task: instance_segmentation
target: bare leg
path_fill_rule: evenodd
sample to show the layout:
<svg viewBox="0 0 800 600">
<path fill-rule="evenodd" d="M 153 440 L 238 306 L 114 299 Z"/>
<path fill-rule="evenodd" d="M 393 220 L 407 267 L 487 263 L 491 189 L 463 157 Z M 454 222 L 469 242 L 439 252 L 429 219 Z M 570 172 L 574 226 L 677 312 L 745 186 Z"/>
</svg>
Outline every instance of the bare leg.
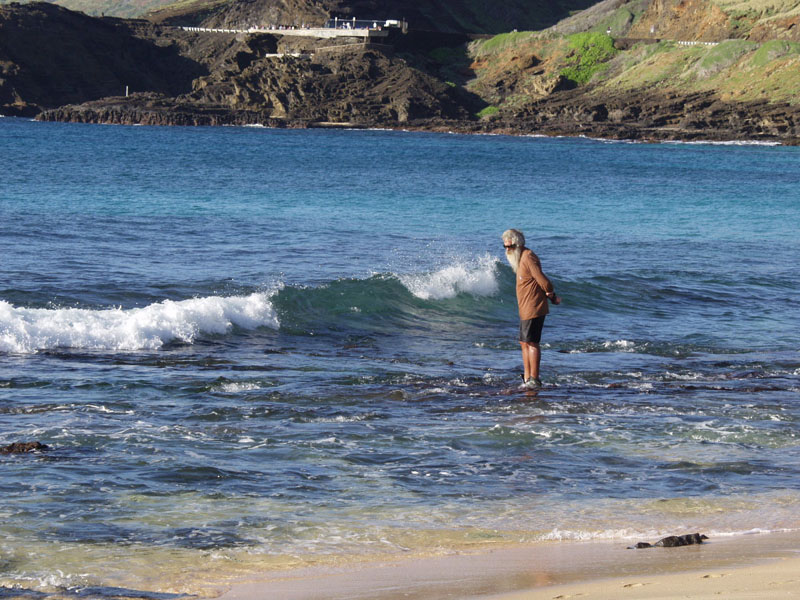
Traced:
<svg viewBox="0 0 800 600">
<path fill-rule="evenodd" d="M 526 381 L 530 378 L 539 380 L 540 365 L 541 355 L 540 344 L 536 343 L 530 343 L 520 342 L 522 350 L 524 370 L 524 376 Z"/>
<path fill-rule="evenodd" d="M 524 342 L 520 342 L 522 352 L 522 356 L 524 371 L 523 379 L 525 383 L 530 377 L 530 373 L 531 369 L 530 364 L 528 348 L 528 344 Z"/>
</svg>

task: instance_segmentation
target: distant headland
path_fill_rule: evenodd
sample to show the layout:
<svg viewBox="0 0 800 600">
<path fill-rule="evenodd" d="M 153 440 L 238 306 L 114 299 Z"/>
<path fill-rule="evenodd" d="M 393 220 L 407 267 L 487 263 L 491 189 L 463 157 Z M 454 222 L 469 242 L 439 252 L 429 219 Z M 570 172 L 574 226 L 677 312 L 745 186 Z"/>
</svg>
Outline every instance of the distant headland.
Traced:
<svg viewBox="0 0 800 600">
<path fill-rule="evenodd" d="M 502 0 L 503 9 L 479 13 L 461 3 L 422 3 L 399 0 L 389 9 L 376 1 L 302 0 L 289 9 L 274 0 L 184 0 L 169 5 L 163 0 L 138 3 L 154 11 L 141 15 L 90 15 L 47 2 L 0 3 L 0 114 L 52 121 L 164 125 L 262 125 L 276 127 L 380 127 L 480 133 L 570 135 L 639 140 L 758 140 L 797 145 L 800 135 L 800 11 L 769 12 L 757 2 L 734 3 L 723 0 L 615 0 L 551 3 Z M 59 0 L 59 4 L 81 7 L 81 0 Z"/>
</svg>

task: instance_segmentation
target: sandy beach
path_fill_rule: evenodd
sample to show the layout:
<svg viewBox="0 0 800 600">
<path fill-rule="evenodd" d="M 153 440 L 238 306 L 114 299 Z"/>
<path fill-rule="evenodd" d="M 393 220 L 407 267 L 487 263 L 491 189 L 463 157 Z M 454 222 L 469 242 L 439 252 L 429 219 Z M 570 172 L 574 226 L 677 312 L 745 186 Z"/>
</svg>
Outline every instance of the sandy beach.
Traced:
<svg viewBox="0 0 800 600">
<path fill-rule="evenodd" d="M 524 600 L 586 598 L 665 599 L 678 598 L 800 598 L 800 536 L 796 533 L 756 534 L 710 540 L 701 546 L 628 550 L 626 542 L 557 542 L 438 557 L 338 568 L 302 569 L 265 575 L 263 579 L 238 583 L 222 596 L 223 600 L 253 600 L 270 596 L 286 600 L 357 599 L 393 600 L 397 599 L 428 600 L 451 598 L 478 600 Z"/>
<path fill-rule="evenodd" d="M 783 557 L 760 565 L 722 569 L 696 571 L 667 575 L 644 575 L 557 586 L 491 597 L 498 600 L 527 600 L 581 598 L 624 598 L 634 600 L 686 599 L 707 600 L 723 597 L 729 599 L 757 599 L 800 598 L 800 558 Z"/>
</svg>

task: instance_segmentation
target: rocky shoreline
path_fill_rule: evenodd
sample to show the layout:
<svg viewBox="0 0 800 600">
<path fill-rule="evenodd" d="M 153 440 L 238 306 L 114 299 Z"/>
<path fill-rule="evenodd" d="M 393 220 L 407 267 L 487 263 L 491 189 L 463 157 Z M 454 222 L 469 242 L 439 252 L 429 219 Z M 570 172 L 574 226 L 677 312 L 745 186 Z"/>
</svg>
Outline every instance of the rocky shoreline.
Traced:
<svg viewBox="0 0 800 600">
<path fill-rule="evenodd" d="M 319 119 L 275 118 L 267 111 L 230 109 L 223 107 L 199 107 L 175 103 L 170 99 L 149 94 L 104 99 L 77 105 L 69 105 L 45 111 L 36 116 L 37 120 L 99 124 L 174 126 L 261 126 L 273 128 L 378 128 L 473 134 L 580 136 L 602 139 L 650 142 L 673 141 L 733 142 L 737 141 L 760 142 L 794 146 L 800 145 L 800 110 L 788 104 L 746 103 L 727 103 L 714 98 L 713 94 L 699 94 L 687 97 L 680 97 L 669 94 L 587 101 L 584 95 L 573 92 L 557 94 L 536 104 L 524 114 L 512 119 L 502 117 L 477 119 L 422 118 L 403 122 L 363 118 L 350 121 L 328 121 Z"/>
</svg>

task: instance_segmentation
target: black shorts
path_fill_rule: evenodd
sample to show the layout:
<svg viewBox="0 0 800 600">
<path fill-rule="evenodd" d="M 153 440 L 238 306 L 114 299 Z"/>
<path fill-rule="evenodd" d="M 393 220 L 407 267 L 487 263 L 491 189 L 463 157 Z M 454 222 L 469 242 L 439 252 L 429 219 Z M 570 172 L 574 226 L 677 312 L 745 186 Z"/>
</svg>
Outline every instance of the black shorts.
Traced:
<svg viewBox="0 0 800 600">
<path fill-rule="evenodd" d="M 536 318 L 528 320 L 521 320 L 520 324 L 519 341 L 529 343 L 539 343 L 541 338 L 542 329 L 544 324 L 545 316 L 541 316 Z"/>
</svg>

